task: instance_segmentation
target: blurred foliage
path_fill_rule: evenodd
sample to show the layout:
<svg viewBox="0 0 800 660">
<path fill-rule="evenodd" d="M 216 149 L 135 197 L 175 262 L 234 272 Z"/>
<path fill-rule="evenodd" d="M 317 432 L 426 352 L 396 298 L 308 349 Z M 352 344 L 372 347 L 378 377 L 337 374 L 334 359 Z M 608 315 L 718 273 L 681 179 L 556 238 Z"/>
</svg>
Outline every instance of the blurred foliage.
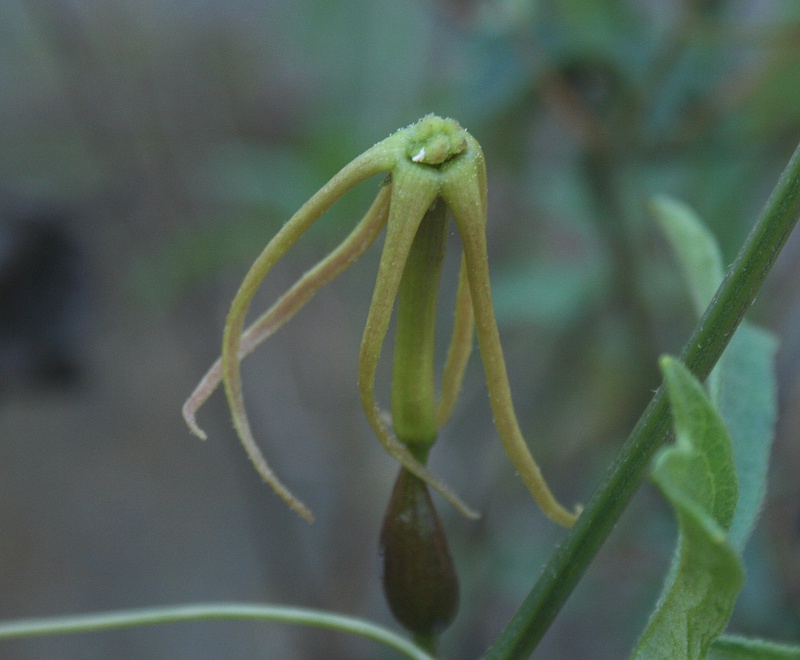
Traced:
<svg viewBox="0 0 800 660">
<path fill-rule="evenodd" d="M 665 193 L 685 201 L 702 216 L 720 243 L 724 264 L 731 260 L 800 135 L 800 8 L 796 0 L 606 0 L 451 0 L 400 2 L 386 0 L 219 2 L 12 0 L 0 3 L 0 189 L 10 201 L 82 204 L 89 220 L 79 232 L 111 241 L 96 252 L 146 316 L 155 307 L 179 315 L 225 272 L 239 273 L 294 210 L 347 161 L 375 142 L 429 112 L 455 117 L 482 143 L 489 170 L 489 235 L 494 291 L 521 420 L 562 500 L 585 500 L 657 382 L 657 354 L 678 350 L 693 322 L 693 310 L 670 253 L 645 208 L 651 195 Z M 557 536 L 526 517 L 528 503 L 502 478 L 506 470 L 486 427 L 469 409 L 455 420 L 447 455 L 469 449 L 451 468 L 467 472 L 489 522 L 452 531 L 456 563 L 463 562 L 465 608 L 443 650 L 455 657 L 474 657 L 507 620 Z M 647 604 L 658 590 L 661 569 L 668 558 L 671 517 L 646 490 L 630 518 L 651 516 L 644 529 L 626 521 L 543 646 L 542 657 L 620 657 L 645 623 L 646 612 L 593 611 L 590 599 L 624 591 L 625 603 Z M 776 566 L 748 582 L 740 602 L 736 629 L 784 639 L 800 639 L 800 581 Z M 308 268 L 363 212 L 377 182 L 341 202 L 298 249 L 299 269 Z M 781 495 L 794 503 L 771 531 L 774 540 L 754 538 L 753 561 L 765 562 L 771 543 L 795 549 L 798 486 L 789 480 Z M 790 306 L 771 302 L 768 291 L 761 309 L 769 326 L 791 322 Z M 793 266 L 785 272 L 784 294 L 799 300 Z M 482 401 L 476 377 L 466 393 Z"/>
</svg>

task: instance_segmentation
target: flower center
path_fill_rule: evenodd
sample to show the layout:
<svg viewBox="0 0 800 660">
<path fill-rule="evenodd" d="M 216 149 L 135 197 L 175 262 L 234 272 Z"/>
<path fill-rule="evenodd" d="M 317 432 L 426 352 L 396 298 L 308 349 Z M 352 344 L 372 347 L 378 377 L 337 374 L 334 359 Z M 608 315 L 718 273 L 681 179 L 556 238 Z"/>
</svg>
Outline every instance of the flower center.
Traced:
<svg viewBox="0 0 800 660">
<path fill-rule="evenodd" d="M 410 127 L 410 139 L 407 151 L 408 156 L 412 162 L 437 167 L 464 152 L 467 148 L 466 131 L 453 119 L 443 119 L 435 115 L 428 115 Z"/>
</svg>

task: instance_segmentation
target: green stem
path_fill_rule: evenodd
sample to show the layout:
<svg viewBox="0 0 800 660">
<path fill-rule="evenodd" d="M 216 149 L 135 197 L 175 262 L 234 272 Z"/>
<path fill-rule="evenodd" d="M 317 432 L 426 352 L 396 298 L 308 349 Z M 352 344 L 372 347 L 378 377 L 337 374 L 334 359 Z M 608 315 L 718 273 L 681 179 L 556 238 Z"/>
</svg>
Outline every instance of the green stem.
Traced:
<svg viewBox="0 0 800 660">
<path fill-rule="evenodd" d="M 670 428 L 669 411 L 663 384 L 657 391 L 630 436 L 576 523 L 567 534 L 522 605 L 485 657 L 492 660 L 527 659 L 545 633 L 622 514 L 646 475 L 653 455 L 666 439 Z M 751 304 L 800 216 L 800 148 L 798 146 L 765 206 L 757 223 L 683 351 L 681 359 L 697 378 L 704 380 L 710 373 Z"/>
<path fill-rule="evenodd" d="M 314 626 L 366 637 L 416 660 L 434 660 L 431 656 L 406 639 L 390 631 L 363 620 L 312 609 L 240 603 L 202 603 L 196 604 L 156 607 L 57 617 L 49 617 L 0 622 L 0 640 L 47 635 L 84 633 L 138 626 L 206 620 L 263 620 Z"/>
<path fill-rule="evenodd" d="M 398 438 L 424 463 L 427 453 L 437 436 L 434 360 L 436 308 L 439 283 L 446 242 L 446 205 L 438 198 L 424 216 L 415 236 L 405 267 L 398 296 L 396 335 L 394 352 L 391 403 L 392 425 Z"/>
</svg>

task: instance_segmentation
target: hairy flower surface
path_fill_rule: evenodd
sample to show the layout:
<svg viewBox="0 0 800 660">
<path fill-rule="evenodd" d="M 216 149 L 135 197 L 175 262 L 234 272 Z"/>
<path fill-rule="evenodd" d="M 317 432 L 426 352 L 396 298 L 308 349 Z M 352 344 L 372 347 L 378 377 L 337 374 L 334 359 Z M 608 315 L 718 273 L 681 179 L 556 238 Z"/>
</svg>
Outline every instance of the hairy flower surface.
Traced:
<svg viewBox="0 0 800 660">
<path fill-rule="evenodd" d="M 485 233 L 487 207 L 486 168 L 479 143 L 454 120 L 429 115 L 373 146 L 346 166 L 301 207 L 266 246 L 245 277 L 233 301 L 225 325 L 221 355 L 184 405 L 183 414 L 190 429 L 202 439 L 206 436 L 196 423 L 196 411 L 222 381 L 237 433 L 257 471 L 297 514 L 311 521 L 311 511 L 288 490 L 269 467 L 253 437 L 246 413 L 241 386 L 240 361 L 284 324 L 324 286 L 353 263 L 370 246 L 385 227 L 386 236 L 359 356 L 359 389 L 367 419 L 384 448 L 408 470 L 436 490 L 465 516 L 476 515 L 424 465 L 437 431 L 452 415 L 473 343 L 473 334 L 477 334 L 494 419 L 501 441 L 516 470 L 546 515 L 559 524 L 570 526 L 577 516 L 556 502 L 526 444 L 516 419 L 492 303 Z M 250 303 L 263 278 L 304 232 L 348 190 L 371 176 L 388 173 L 372 206 L 347 238 L 311 270 L 245 331 L 244 324 Z M 446 210 L 451 212 L 462 241 L 463 249 L 452 338 L 437 399 L 433 375 L 433 344 L 437 286 L 444 250 Z M 391 417 L 382 411 L 375 400 L 374 381 L 383 343 L 397 301 L 398 317 L 393 370 Z"/>
</svg>

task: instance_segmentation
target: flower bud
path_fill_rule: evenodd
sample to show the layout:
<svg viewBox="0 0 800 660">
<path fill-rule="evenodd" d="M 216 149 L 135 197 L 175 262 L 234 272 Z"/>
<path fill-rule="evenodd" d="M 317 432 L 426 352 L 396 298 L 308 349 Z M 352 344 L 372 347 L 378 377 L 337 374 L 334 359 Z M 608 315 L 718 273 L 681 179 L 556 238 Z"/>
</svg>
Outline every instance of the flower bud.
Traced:
<svg viewBox="0 0 800 660">
<path fill-rule="evenodd" d="M 384 591 L 392 613 L 403 626 L 416 635 L 427 636 L 439 634 L 451 623 L 457 613 L 459 596 L 458 581 L 444 529 L 436 511 L 425 483 L 406 469 L 401 468 L 389 503 L 380 538 Z"/>
</svg>

